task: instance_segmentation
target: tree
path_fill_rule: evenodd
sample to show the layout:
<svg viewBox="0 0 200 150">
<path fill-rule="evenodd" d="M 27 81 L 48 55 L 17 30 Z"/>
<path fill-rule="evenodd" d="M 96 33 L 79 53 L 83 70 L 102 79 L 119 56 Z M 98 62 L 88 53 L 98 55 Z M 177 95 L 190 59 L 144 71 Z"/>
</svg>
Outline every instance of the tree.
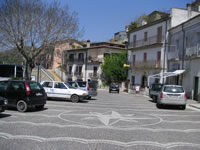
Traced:
<svg viewBox="0 0 200 150">
<path fill-rule="evenodd" d="M 115 82 L 121 82 L 126 80 L 127 76 L 127 68 L 124 68 L 123 65 L 127 63 L 127 52 L 123 52 L 125 53 L 117 54 L 113 54 L 109 56 L 106 56 L 104 60 L 104 64 L 101 65 L 101 68 L 104 75 L 104 77 L 106 80 L 106 82 L 114 81 Z"/>
<path fill-rule="evenodd" d="M 62 8 L 61 8 L 59 4 L 55 2 L 53 3 L 46 3 L 42 0 L 1 0 L 0 7 L 0 45 L 6 48 L 16 48 L 17 50 L 23 57 L 26 62 L 25 73 L 25 78 L 30 81 L 31 77 L 31 73 L 34 66 L 35 60 L 38 55 L 47 48 L 50 43 L 54 43 L 60 40 L 64 40 L 68 39 L 77 38 L 79 35 L 79 25 L 76 12 L 70 12 L 67 6 Z"/>
<path fill-rule="evenodd" d="M 23 59 L 16 49 L 11 49 L 13 50 L 0 51 L 0 63 L 13 64 L 22 64 L 23 60 Z"/>
</svg>

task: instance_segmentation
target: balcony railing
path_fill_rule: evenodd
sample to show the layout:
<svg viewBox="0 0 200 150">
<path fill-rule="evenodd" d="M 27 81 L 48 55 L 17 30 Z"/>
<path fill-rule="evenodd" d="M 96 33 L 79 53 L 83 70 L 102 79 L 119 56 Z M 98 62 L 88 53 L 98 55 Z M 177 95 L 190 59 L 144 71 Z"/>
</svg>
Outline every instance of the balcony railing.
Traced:
<svg viewBox="0 0 200 150">
<path fill-rule="evenodd" d="M 99 74 L 97 73 L 89 73 L 89 77 L 93 79 L 98 79 L 99 78 Z"/>
<path fill-rule="evenodd" d="M 129 48 L 136 48 L 140 47 L 145 46 L 156 44 L 160 44 L 163 43 L 164 37 L 163 35 L 160 39 L 159 39 L 157 35 L 155 36 L 153 36 L 146 39 L 148 40 L 142 39 L 143 40 L 138 40 L 135 42 L 130 42 L 129 44 Z"/>
<path fill-rule="evenodd" d="M 74 63 L 79 64 L 84 64 L 85 63 L 85 59 L 67 59 L 66 62 L 66 64 L 76 64 Z"/>
<path fill-rule="evenodd" d="M 193 47 L 186 48 L 185 55 L 186 58 L 196 57 L 200 57 L 200 43 L 195 46 Z"/>
<path fill-rule="evenodd" d="M 136 61 L 135 64 L 131 64 L 131 69 L 134 70 L 153 70 L 162 69 L 161 64 L 161 62 L 160 61 L 150 60 L 145 62 L 143 61 Z"/>
<path fill-rule="evenodd" d="M 175 48 L 170 48 L 170 51 L 168 51 L 167 56 L 168 60 L 179 60 L 180 58 L 179 54 L 179 50 Z"/>
</svg>

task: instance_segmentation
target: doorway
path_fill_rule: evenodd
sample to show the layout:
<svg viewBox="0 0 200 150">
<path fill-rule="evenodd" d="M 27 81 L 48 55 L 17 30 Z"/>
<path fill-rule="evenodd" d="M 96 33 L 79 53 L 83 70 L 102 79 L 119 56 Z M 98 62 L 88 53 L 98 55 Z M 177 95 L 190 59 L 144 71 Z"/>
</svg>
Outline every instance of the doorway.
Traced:
<svg viewBox="0 0 200 150">
<path fill-rule="evenodd" d="M 194 80 L 194 93 L 193 97 L 194 95 L 194 100 L 198 101 L 198 97 L 199 85 L 199 77 L 195 77 Z"/>
</svg>

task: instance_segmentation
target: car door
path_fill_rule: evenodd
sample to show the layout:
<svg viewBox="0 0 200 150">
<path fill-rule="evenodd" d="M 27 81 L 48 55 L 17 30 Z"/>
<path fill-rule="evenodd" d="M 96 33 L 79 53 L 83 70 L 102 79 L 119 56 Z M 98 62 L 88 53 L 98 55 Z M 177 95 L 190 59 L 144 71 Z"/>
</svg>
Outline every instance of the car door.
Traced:
<svg viewBox="0 0 200 150">
<path fill-rule="evenodd" d="M 63 82 L 54 82 L 54 86 L 53 90 L 52 94 L 53 92 L 53 97 L 60 98 L 65 98 L 69 99 L 71 96 L 70 90 L 68 88 Z"/>
<path fill-rule="evenodd" d="M 6 95 L 8 85 L 8 81 L 1 81 L 0 84 L 0 96 L 5 97 L 6 97 L 7 93 Z"/>
<path fill-rule="evenodd" d="M 18 81 L 9 81 L 7 92 L 7 94 L 8 104 L 14 106 L 16 105 L 17 100 L 26 100 L 25 90 L 24 86 L 24 82 Z"/>
<path fill-rule="evenodd" d="M 52 97 L 53 87 L 53 82 L 46 81 L 48 82 L 44 82 L 43 81 L 42 86 L 44 89 L 47 95 L 47 97 Z"/>
</svg>

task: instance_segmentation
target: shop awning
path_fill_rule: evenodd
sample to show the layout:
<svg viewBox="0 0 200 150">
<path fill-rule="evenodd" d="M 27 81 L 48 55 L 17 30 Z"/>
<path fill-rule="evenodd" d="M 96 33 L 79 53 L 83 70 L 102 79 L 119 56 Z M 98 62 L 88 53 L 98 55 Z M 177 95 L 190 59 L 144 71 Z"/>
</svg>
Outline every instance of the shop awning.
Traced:
<svg viewBox="0 0 200 150">
<path fill-rule="evenodd" d="M 160 78 L 158 79 L 163 78 L 165 78 L 175 76 L 177 76 L 185 72 L 185 70 L 177 70 L 173 72 L 167 72 L 161 73 L 163 72 L 160 73 L 148 76 L 148 86 L 149 84 L 150 78 Z"/>
</svg>

